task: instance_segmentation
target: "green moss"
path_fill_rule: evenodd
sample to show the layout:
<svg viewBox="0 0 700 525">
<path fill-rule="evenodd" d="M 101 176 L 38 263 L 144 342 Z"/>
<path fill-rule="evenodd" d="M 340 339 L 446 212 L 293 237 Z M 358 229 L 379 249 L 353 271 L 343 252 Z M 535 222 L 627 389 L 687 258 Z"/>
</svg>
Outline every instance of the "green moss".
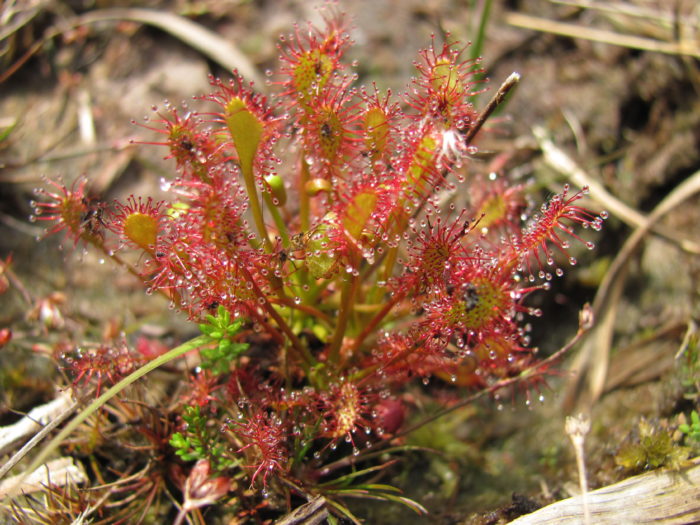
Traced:
<svg viewBox="0 0 700 525">
<path fill-rule="evenodd" d="M 639 424 L 639 436 L 635 442 L 623 446 L 615 457 L 616 464 L 630 470 L 648 470 L 663 467 L 668 467 L 675 469 L 682 467 L 690 452 L 690 448 L 681 446 L 675 442 L 669 433 L 664 429 L 655 427 L 643 419 Z"/>
</svg>

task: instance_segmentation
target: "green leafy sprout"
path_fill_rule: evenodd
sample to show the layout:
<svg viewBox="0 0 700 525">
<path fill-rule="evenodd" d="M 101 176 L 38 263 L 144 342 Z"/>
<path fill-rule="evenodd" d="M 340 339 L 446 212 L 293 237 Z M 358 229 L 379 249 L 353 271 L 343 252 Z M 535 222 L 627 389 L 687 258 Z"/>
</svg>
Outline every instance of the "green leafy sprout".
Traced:
<svg viewBox="0 0 700 525">
<path fill-rule="evenodd" d="M 220 440 L 215 428 L 207 426 L 207 419 L 205 415 L 201 414 L 200 407 L 196 405 L 185 407 L 182 417 L 187 428 L 182 432 L 177 432 L 172 435 L 169 443 L 175 450 L 176 455 L 185 461 L 194 461 L 202 459 L 209 460 L 213 470 L 220 472 L 235 465 L 236 461 L 226 455 L 225 443 Z"/>
<path fill-rule="evenodd" d="M 693 410 L 690 415 L 690 424 L 684 423 L 678 426 L 679 431 L 686 436 L 686 443 L 696 448 L 700 448 L 700 416 L 697 411 Z"/>
<path fill-rule="evenodd" d="M 240 330 L 243 323 L 242 319 L 231 319 L 231 315 L 223 306 L 218 305 L 216 316 L 210 315 L 206 316 L 207 323 L 200 324 L 199 328 L 203 335 L 208 336 L 212 341 L 218 343 L 212 348 L 204 348 L 199 351 L 202 359 L 201 368 L 210 370 L 215 375 L 221 375 L 229 371 L 230 363 L 243 353 L 249 347 L 249 343 L 234 342 L 234 338 Z"/>
</svg>

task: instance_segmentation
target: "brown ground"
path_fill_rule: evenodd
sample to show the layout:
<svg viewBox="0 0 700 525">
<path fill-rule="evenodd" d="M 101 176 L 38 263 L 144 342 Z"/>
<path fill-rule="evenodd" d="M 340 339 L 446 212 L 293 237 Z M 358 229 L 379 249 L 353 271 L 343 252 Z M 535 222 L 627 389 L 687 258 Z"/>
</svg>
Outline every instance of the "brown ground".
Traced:
<svg viewBox="0 0 700 525">
<path fill-rule="evenodd" d="M 42 228 L 27 221 L 32 188 L 42 185 L 40 176 L 89 174 L 93 191 L 108 199 L 131 194 L 155 194 L 164 165 L 161 149 L 128 145 L 128 138 L 146 134 L 129 120 L 140 119 L 166 98 L 175 103 L 207 90 L 207 73 L 226 74 L 218 65 L 178 37 L 136 22 L 100 22 L 75 28 L 64 25 L 88 5 L 105 9 L 138 2 L 5 1 L 0 14 L 22 27 L 2 26 L 0 68 L 7 78 L 0 86 L 0 131 L 13 128 L 0 142 L 0 256 L 13 255 L 14 269 L 27 294 L 10 289 L 1 299 L 0 326 L 13 328 L 14 342 L 0 350 L 0 425 L 16 420 L 11 409 L 23 411 L 52 397 L 51 365 L 31 351 L 59 337 L 23 319 L 36 301 L 57 290 L 65 294 L 63 330 L 98 340 L 106 325 L 129 331 L 138 329 L 169 340 L 184 330 L 158 297 L 146 298 L 132 278 L 104 265 L 94 253 L 57 252 L 57 241 L 34 242 Z M 676 187 L 700 169 L 700 13 L 693 0 L 618 0 L 605 4 L 626 8 L 631 14 L 554 4 L 544 0 L 495 0 L 482 53 L 493 88 L 513 70 L 522 74 L 522 83 L 506 109 L 511 122 L 501 122 L 502 133 L 487 133 L 482 142 L 483 158 L 475 162 L 474 171 L 485 170 L 497 152 L 509 153 L 506 167 L 524 180 L 535 180 L 545 193 L 559 187 L 567 177 L 545 163 L 531 129 L 541 126 L 558 146 L 620 201 L 646 215 Z M 593 354 L 593 368 L 609 360 L 609 371 L 601 399 L 593 408 L 593 429 L 589 442 L 590 483 L 597 487 L 622 477 L 611 458 L 641 418 L 672 418 L 697 406 L 697 397 L 683 400 L 675 354 L 692 319 L 698 320 L 698 257 L 657 236 L 649 234 L 631 258 L 620 298 L 613 299 L 615 336 L 610 357 Z M 490 401 L 443 423 L 458 438 L 450 444 L 423 443 L 443 450 L 446 455 L 403 475 L 407 487 L 425 481 L 416 495 L 434 514 L 425 523 L 467 523 L 471 513 L 501 507 L 500 514 L 483 515 L 474 523 L 506 518 L 512 492 L 524 493 L 543 503 L 565 494 L 576 479 L 568 440 L 563 430 L 566 381 L 555 379 L 542 404 L 528 411 L 520 398 L 499 412 Z M 430 34 L 448 32 L 463 42 L 474 38 L 478 12 L 455 0 L 361 0 L 340 2 L 354 19 L 352 59 L 359 59 L 360 82 L 374 81 L 399 93 L 411 77 L 417 51 L 429 44 Z M 184 14 L 233 43 L 261 73 L 276 65 L 276 36 L 289 31 L 293 23 L 318 17 L 307 1 L 152 1 L 138 6 Z M 548 296 L 544 320 L 535 326 L 533 338 L 544 350 L 553 351 L 575 332 L 578 307 L 592 299 L 606 269 L 632 230 L 612 212 L 594 253 L 581 254 L 580 270 L 574 271 Z M 694 48 L 694 56 L 646 51 L 581 38 L 588 27 L 604 31 L 617 43 L 624 34 L 666 43 L 678 38 Z M 690 198 L 670 211 L 661 223 L 677 237 L 700 243 L 698 198 Z M 549 33 L 554 20 L 577 26 L 576 38 Z M 513 13 L 530 16 L 541 31 L 518 28 Z M 24 61 L 34 42 L 53 30 L 58 34 Z M 393 506 L 386 523 L 397 519 Z"/>
</svg>

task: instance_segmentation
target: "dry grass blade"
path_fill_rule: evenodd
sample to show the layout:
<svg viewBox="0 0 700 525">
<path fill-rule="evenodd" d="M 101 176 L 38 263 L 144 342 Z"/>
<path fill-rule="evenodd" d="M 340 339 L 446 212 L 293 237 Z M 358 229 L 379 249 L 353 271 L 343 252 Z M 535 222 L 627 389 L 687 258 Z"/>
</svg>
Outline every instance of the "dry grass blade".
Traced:
<svg viewBox="0 0 700 525">
<path fill-rule="evenodd" d="M 41 429 L 44 424 L 60 416 L 61 413 L 72 404 L 71 396 L 63 394 L 50 402 L 32 409 L 28 414 L 14 424 L 2 427 L 0 427 L 0 454 L 3 454 L 12 448 L 13 444 L 25 438 Z"/>
<path fill-rule="evenodd" d="M 645 19 L 664 29 L 671 29 L 676 25 L 683 25 L 690 29 L 697 29 L 700 22 L 700 20 L 695 21 L 688 18 L 679 19 L 678 12 L 673 11 L 680 6 L 667 3 L 667 10 L 660 10 L 664 6 L 658 5 L 659 8 L 637 5 L 628 0 L 604 2 L 599 0 L 550 0 L 552 3 L 585 9 L 593 10 L 597 12 L 613 15 L 621 15 L 633 19 Z"/>
<path fill-rule="evenodd" d="M 114 8 L 95 11 L 82 16 L 78 20 L 81 24 L 107 20 L 127 20 L 147 24 L 160 29 L 172 35 L 210 58 L 226 69 L 231 70 L 237 70 L 243 76 L 261 86 L 265 85 L 264 81 L 255 67 L 241 51 L 229 41 L 198 24 L 178 15 L 167 12 L 147 9 L 131 8 Z"/>
<path fill-rule="evenodd" d="M 36 434 L 0 468 L 0 479 L 4 477 L 11 469 L 49 433 L 59 425 L 77 409 L 77 403 L 71 400 L 70 395 L 63 395 L 44 405 L 37 407 L 21 420 L 14 424 L 0 429 L 0 454 L 8 451 L 15 442 L 33 433 Z"/>
<path fill-rule="evenodd" d="M 669 348 L 677 349 L 677 342 L 688 325 L 688 320 L 673 319 L 647 336 L 641 338 L 624 347 L 617 350 L 611 360 L 610 366 L 605 385 L 604 393 L 610 392 L 617 389 L 625 388 L 660 379 L 673 368 L 676 360 L 674 356 L 669 352 Z"/>
<path fill-rule="evenodd" d="M 103 21 L 130 21 L 150 25 L 170 34 L 206 56 L 227 70 L 236 70 L 245 77 L 253 81 L 261 88 L 265 85 L 262 77 L 256 68 L 240 50 L 228 40 L 192 21 L 178 15 L 163 11 L 135 8 L 113 8 L 93 11 L 71 19 L 59 27 L 48 31 L 44 39 L 37 42 L 28 50 L 22 58 L 0 75 L 0 83 L 6 80 L 31 56 L 38 51 L 46 42 L 69 29 L 83 25 Z"/>
<path fill-rule="evenodd" d="M 0 25 L 3 29 L 0 29 L 0 42 L 4 41 L 28 25 L 46 6 L 49 2 L 42 0 L 36 2 L 22 1 L 6 1 L 0 7 Z M 0 52 L 1 57 L 6 50 L 4 47 Z"/>
<path fill-rule="evenodd" d="M 326 508 L 327 501 L 321 496 L 317 496 L 299 507 L 284 517 L 276 521 L 274 525 L 315 525 L 327 522 L 329 514 Z"/>
<path fill-rule="evenodd" d="M 635 49 L 674 55 L 680 55 L 700 58 L 700 44 L 690 39 L 686 39 L 675 42 L 664 41 L 632 35 L 621 34 L 611 31 L 586 27 L 576 24 L 554 21 L 549 19 L 517 13 L 506 13 L 505 18 L 506 23 L 512 26 L 574 38 L 578 38 L 613 45 Z"/>
<path fill-rule="evenodd" d="M 63 457 L 50 461 L 30 474 L 23 474 L 9 478 L 0 483 L 0 499 L 6 497 L 13 491 L 18 490 L 25 494 L 42 490 L 48 485 L 63 486 L 70 484 L 79 484 L 87 481 L 87 477 L 81 466 L 75 463 L 72 458 Z M 19 481 L 21 483 L 19 487 L 15 487 Z"/>
</svg>

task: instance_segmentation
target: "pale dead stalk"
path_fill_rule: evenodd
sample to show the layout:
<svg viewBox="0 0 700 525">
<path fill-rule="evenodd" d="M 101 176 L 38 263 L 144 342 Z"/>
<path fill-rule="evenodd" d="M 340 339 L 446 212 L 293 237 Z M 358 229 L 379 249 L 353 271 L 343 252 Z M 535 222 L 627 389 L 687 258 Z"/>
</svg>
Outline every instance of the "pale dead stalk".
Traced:
<svg viewBox="0 0 700 525">
<path fill-rule="evenodd" d="M 585 464 L 585 437 L 590 430 L 591 423 L 589 418 L 582 414 L 576 417 L 572 416 L 567 417 L 565 423 L 565 430 L 572 442 L 575 452 L 584 512 L 584 524 L 591 525 L 591 517 L 588 492 L 587 474 Z"/>
</svg>

